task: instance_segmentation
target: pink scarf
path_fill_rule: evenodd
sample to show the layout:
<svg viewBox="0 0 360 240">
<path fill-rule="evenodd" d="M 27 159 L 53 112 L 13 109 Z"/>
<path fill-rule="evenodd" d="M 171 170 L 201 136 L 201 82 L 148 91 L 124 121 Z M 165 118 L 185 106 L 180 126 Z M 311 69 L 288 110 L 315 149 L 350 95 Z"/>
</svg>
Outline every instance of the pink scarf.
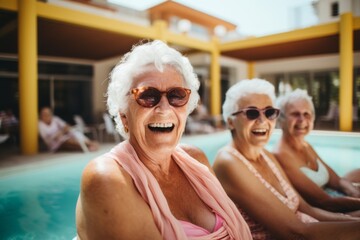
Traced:
<svg viewBox="0 0 360 240">
<path fill-rule="evenodd" d="M 207 167 L 191 157 L 184 151 L 180 147 L 176 147 L 172 157 L 182 170 L 197 193 L 204 203 L 208 205 L 210 208 L 224 219 L 224 223 L 222 227 L 216 231 L 206 236 L 199 237 L 191 239 L 228 239 L 245 240 L 252 239 L 248 226 L 234 204 L 228 196 L 215 176 L 211 173 Z M 116 160 L 131 176 L 135 184 L 143 199 L 149 204 L 157 226 L 164 239 L 188 239 L 180 223 L 172 214 L 165 198 L 157 181 L 152 174 L 139 159 L 135 151 L 128 141 L 124 141 L 113 148 L 110 152 L 110 157 Z"/>
</svg>

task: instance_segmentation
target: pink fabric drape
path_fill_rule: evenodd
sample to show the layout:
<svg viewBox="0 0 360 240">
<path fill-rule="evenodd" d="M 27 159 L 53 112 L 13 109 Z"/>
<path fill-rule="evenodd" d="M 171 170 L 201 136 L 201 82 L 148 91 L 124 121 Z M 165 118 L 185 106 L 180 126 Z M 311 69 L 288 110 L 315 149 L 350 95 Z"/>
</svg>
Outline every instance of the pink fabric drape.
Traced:
<svg viewBox="0 0 360 240">
<path fill-rule="evenodd" d="M 237 209 L 235 205 L 226 194 L 216 177 L 211 173 L 207 167 L 191 157 L 178 146 L 173 153 L 173 158 L 178 165 L 182 170 L 199 196 L 210 208 L 224 219 L 224 223 L 222 227 L 209 235 L 190 239 L 230 239 L 243 240 L 252 239 L 250 231 L 245 221 Z M 180 223 L 172 214 L 165 198 L 158 183 L 152 174 L 139 159 L 135 151 L 128 141 L 124 141 L 112 149 L 109 154 L 111 158 L 115 159 L 131 176 L 134 181 L 137 188 L 145 201 L 149 204 L 157 226 L 164 239 L 189 239 L 186 235 Z"/>
</svg>

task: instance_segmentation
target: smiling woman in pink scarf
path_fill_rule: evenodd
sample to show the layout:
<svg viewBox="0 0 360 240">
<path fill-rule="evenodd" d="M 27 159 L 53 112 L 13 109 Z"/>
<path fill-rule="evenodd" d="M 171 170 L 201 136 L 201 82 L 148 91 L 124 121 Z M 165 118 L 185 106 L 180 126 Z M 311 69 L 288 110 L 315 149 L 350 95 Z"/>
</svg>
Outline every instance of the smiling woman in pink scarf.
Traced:
<svg viewBox="0 0 360 240">
<path fill-rule="evenodd" d="M 199 82 L 187 58 L 183 57 L 179 52 L 160 41 L 154 41 L 133 47 L 132 51 L 125 55 L 111 73 L 107 102 L 110 114 L 114 117 L 119 131 L 126 140 L 116 146 L 109 152 L 90 162 L 83 172 L 81 190 L 76 209 L 76 216 L 78 239 L 213 239 L 251 239 L 249 228 L 233 203 L 228 197 L 215 176 L 204 153 L 198 149 L 190 146 L 179 145 L 179 141 L 184 131 L 187 117 L 197 105 Z"/>
</svg>

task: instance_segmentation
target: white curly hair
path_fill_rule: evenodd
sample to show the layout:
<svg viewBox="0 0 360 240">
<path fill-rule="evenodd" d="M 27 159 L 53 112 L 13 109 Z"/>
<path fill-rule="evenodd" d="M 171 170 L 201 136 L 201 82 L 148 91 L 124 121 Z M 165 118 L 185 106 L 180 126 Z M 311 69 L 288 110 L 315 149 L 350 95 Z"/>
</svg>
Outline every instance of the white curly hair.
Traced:
<svg viewBox="0 0 360 240">
<path fill-rule="evenodd" d="M 132 85 L 134 77 L 144 72 L 140 69 L 148 64 L 152 64 L 162 73 L 165 65 L 170 65 L 176 69 L 183 77 L 185 86 L 191 90 L 191 94 L 187 106 L 187 113 L 190 114 L 196 107 L 200 98 L 198 92 L 200 83 L 187 57 L 184 56 L 178 51 L 159 40 L 152 41 L 136 45 L 134 45 L 131 51 L 125 54 L 111 72 L 109 77 L 110 81 L 107 92 L 107 105 L 109 113 L 114 119 L 116 123 L 116 127 L 118 131 L 124 138 L 128 139 L 128 134 L 125 132 L 124 127 L 120 118 L 120 113 L 125 113 L 128 108 L 128 94 Z"/>
<path fill-rule="evenodd" d="M 311 107 L 311 111 L 315 120 L 315 110 L 311 95 L 309 97 L 307 90 L 305 90 L 297 88 L 297 89 L 277 98 L 276 102 L 276 106 L 280 109 L 280 113 L 281 113 L 278 120 L 280 122 L 284 121 L 286 112 L 286 108 L 289 103 L 292 103 L 303 100 L 308 102 Z"/>
<path fill-rule="evenodd" d="M 265 80 L 256 78 L 254 79 L 247 79 L 241 80 L 232 86 L 227 90 L 225 100 L 222 107 L 223 113 L 222 113 L 224 121 L 227 123 L 228 118 L 232 116 L 230 115 L 238 110 L 238 101 L 244 97 L 250 94 L 263 94 L 267 95 L 271 99 L 273 104 L 275 103 L 275 89 L 273 85 L 269 82 Z"/>
</svg>

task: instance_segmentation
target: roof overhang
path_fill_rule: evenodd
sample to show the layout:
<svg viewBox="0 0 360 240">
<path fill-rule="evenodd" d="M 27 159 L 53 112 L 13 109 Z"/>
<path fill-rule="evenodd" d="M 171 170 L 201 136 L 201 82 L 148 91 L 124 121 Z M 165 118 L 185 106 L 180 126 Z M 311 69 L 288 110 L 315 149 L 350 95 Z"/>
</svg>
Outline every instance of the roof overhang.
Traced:
<svg viewBox="0 0 360 240">
<path fill-rule="evenodd" d="M 93 60 L 100 60 L 119 56 L 129 51 L 133 45 L 144 39 L 155 39 L 158 35 L 159 27 L 156 23 L 150 26 L 142 26 L 83 12 L 36 1 L 38 32 L 38 56 L 46 56 Z M 339 53 L 339 22 L 335 22 L 283 33 L 223 43 L 219 44 L 221 55 L 247 61 L 256 61 L 323 54 L 334 54 Z M 0 2 L 0 53 L 18 55 L 17 0 L 9 0 Z M 189 53 L 197 51 L 211 52 L 214 48 L 214 41 L 204 41 L 165 30 L 164 37 L 169 44 L 183 52 Z M 354 45 L 354 51 L 360 51 L 360 17 L 355 17 L 353 21 Z"/>
<path fill-rule="evenodd" d="M 283 58 L 297 57 L 324 54 L 335 54 L 340 52 L 340 44 L 339 39 L 340 23 L 336 22 L 292 31 L 262 37 L 252 38 L 225 43 L 221 44 L 220 49 L 222 55 L 247 61 L 258 61 Z M 353 40 L 353 51 L 360 51 L 360 18 L 354 18 L 353 23 L 353 30 L 354 35 Z"/>
<path fill-rule="evenodd" d="M 213 29 L 217 26 L 221 25 L 227 29 L 227 31 L 231 31 L 235 30 L 237 26 L 234 24 L 224 20 L 216 17 L 197 10 L 184 5 L 174 1 L 165 1 L 152 7 L 147 10 L 152 20 L 161 19 L 167 19 L 170 15 L 176 16 L 180 18 L 188 19 L 195 23 L 199 24 L 199 25 L 208 27 L 209 29 Z"/>
<path fill-rule="evenodd" d="M 36 2 L 37 20 L 38 56 L 45 56 L 69 58 L 92 60 L 100 60 L 115 57 L 124 54 L 130 50 L 133 45 L 141 41 L 155 39 L 158 35 L 159 27 L 156 23 L 150 26 L 142 26 L 105 17 L 58 6 L 42 2 Z M 0 1 L 0 53 L 18 55 L 18 47 L 17 0 Z M 204 41 L 191 38 L 187 36 L 173 33 L 166 31 L 164 34 L 168 43 L 180 51 L 190 52 L 193 51 L 211 51 L 212 44 Z"/>
</svg>

